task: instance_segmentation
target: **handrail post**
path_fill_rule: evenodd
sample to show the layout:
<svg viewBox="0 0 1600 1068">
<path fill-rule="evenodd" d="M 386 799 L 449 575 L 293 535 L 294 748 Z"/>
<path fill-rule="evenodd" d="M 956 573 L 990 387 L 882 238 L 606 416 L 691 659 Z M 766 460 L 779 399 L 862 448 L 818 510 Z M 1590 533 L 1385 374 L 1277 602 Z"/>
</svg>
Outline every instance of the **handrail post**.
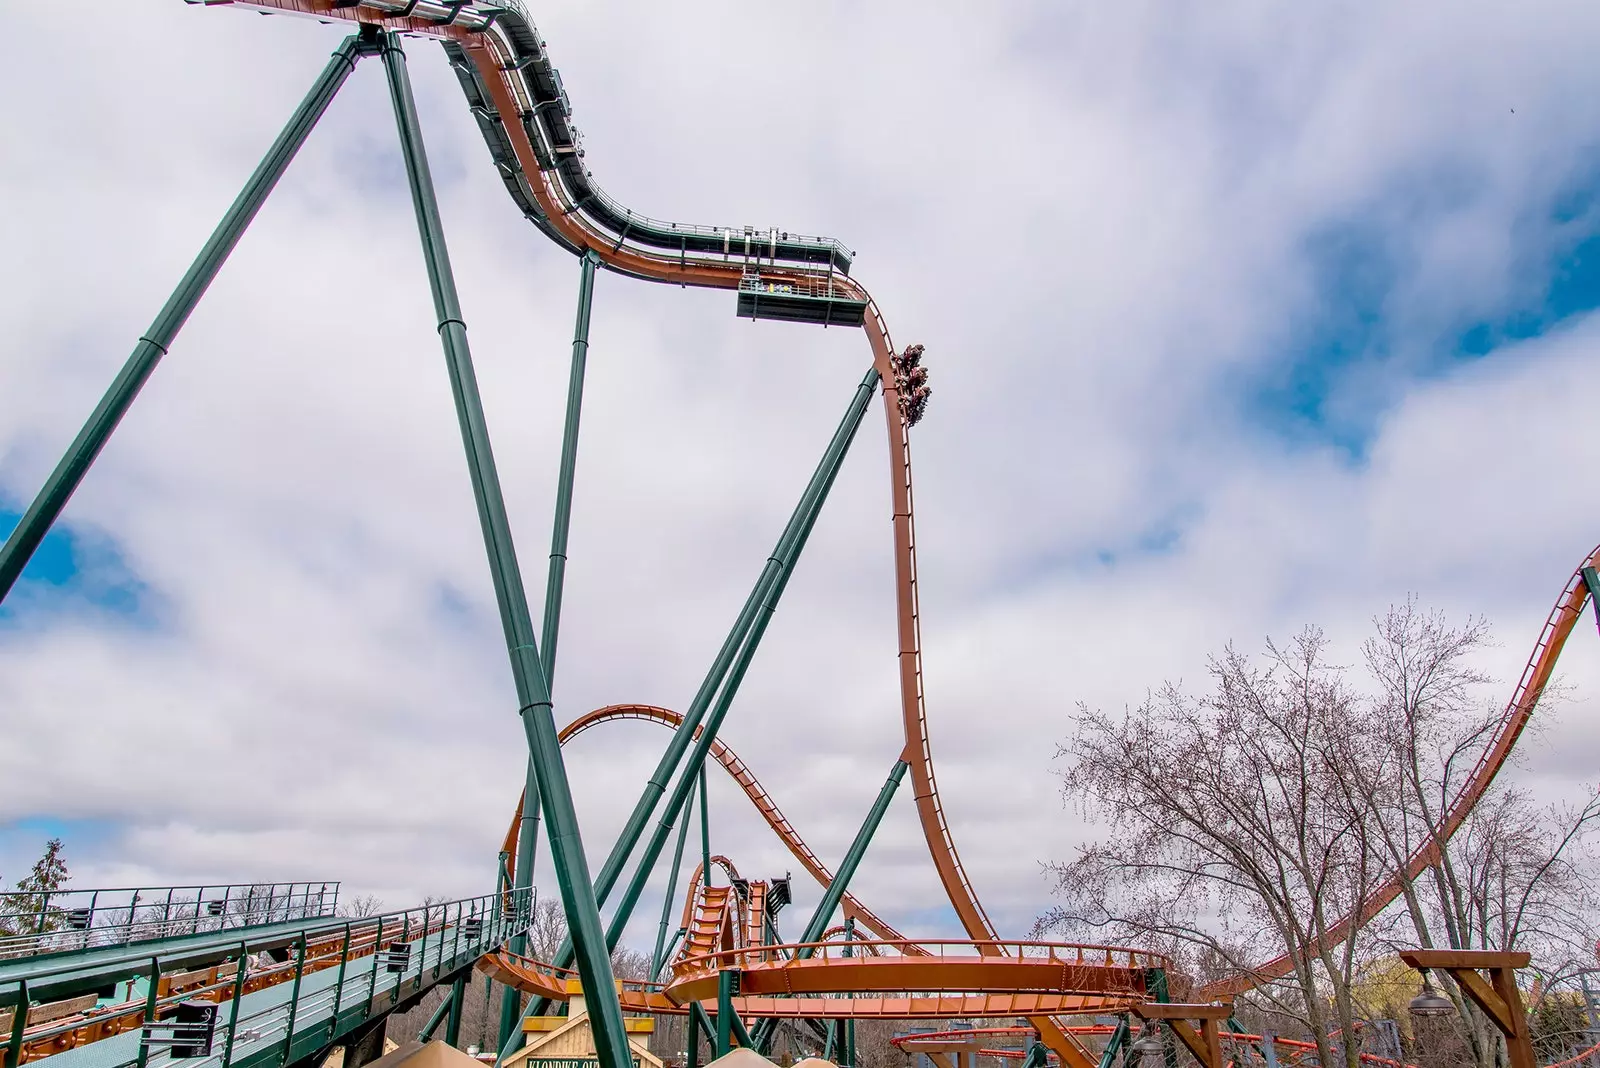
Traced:
<svg viewBox="0 0 1600 1068">
<path fill-rule="evenodd" d="M 236 966 L 235 980 L 228 1024 L 228 1034 L 225 1042 L 222 1060 L 223 1065 L 230 1065 L 234 1046 L 248 964 L 248 943 L 241 940 Z"/>
<path fill-rule="evenodd" d="M 286 1033 L 283 1049 L 283 1056 L 280 1064 L 286 1066 L 290 1063 L 294 1036 L 294 1027 L 298 1011 L 298 1000 L 301 988 L 305 965 L 307 949 L 306 937 L 303 932 L 299 937 L 297 947 L 298 951 L 296 969 L 290 993 Z"/>
<path fill-rule="evenodd" d="M 380 914 L 377 921 L 372 956 L 373 960 L 370 972 L 369 991 L 366 1006 L 366 1015 L 370 1015 L 372 1002 L 375 1000 L 378 975 L 378 968 L 382 944 L 383 918 Z"/>
<path fill-rule="evenodd" d="M 145 1033 L 149 1026 L 155 1022 L 155 1011 L 158 998 L 158 991 L 161 970 L 159 958 L 152 956 L 150 974 L 145 1007 L 142 1020 L 139 1048 L 135 1062 L 136 1068 L 144 1068 L 148 1060 L 149 1047 L 145 1039 Z"/>
<path fill-rule="evenodd" d="M 542 806 L 547 815 L 551 859 L 561 889 L 600 1063 L 604 1068 L 631 1068 L 632 1061 L 607 946 L 555 726 L 549 690 L 539 653 L 495 464 L 429 168 L 400 40 L 394 33 L 384 34 L 383 57 L 436 312 L 438 330 L 450 375 L 492 577 L 496 589 L 525 734 L 537 767 Z"/>
<path fill-rule="evenodd" d="M 21 978 L 18 982 L 18 1003 L 13 1015 L 12 1028 L 7 1047 L 5 1059 L 5 1068 L 20 1068 L 24 1035 L 30 1008 L 27 980 Z"/>
<path fill-rule="evenodd" d="M 424 977 L 427 971 L 427 963 L 426 958 L 430 920 L 430 906 L 426 904 L 423 906 L 422 929 L 418 955 L 418 974 L 416 980 L 416 989 L 421 990 Z"/>
<path fill-rule="evenodd" d="M 345 39 L 266 154 L 144 336 L 140 338 L 124 366 L 0 550 L 0 603 L 4 600 L 148 378 L 167 351 L 217 273 L 350 72 L 362 51 L 357 35 Z"/>
<path fill-rule="evenodd" d="M 351 946 L 352 926 L 348 920 L 344 926 L 344 930 L 339 967 L 335 988 L 333 1003 L 332 1024 L 329 1037 L 330 1041 L 338 1034 L 339 1014 L 342 1002 L 342 992 L 345 981 Z"/>
</svg>

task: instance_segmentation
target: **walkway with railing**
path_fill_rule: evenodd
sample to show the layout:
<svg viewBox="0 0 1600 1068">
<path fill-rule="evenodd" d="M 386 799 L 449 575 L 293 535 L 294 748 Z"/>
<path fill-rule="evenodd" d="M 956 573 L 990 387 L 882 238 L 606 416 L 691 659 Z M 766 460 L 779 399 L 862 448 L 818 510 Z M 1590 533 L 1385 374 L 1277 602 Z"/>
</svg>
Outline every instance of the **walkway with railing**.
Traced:
<svg viewBox="0 0 1600 1068">
<path fill-rule="evenodd" d="M 0 1005 L 14 1006 L 0 1013 L 0 1039 L 6 1039 L 4 1068 L 48 1058 L 53 1068 L 140 1068 L 173 1060 L 195 1066 L 281 1066 L 295 1063 L 343 1039 L 441 982 L 452 980 L 528 925 L 531 898 L 526 893 L 496 894 L 363 918 L 328 918 L 185 936 L 138 947 L 117 946 L 0 964 Z M 15 1010 L 18 1003 L 31 1005 L 26 1015 Z"/>
<path fill-rule="evenodd" d="M 0 960 L 58 952 L 79 952 L 96 947 L 115 946 L 255 926 L 337 916 L 340 882 L 325 880 L 304 882 L 72 889 L 43 892 L 0 892 Z"/>
</svg>

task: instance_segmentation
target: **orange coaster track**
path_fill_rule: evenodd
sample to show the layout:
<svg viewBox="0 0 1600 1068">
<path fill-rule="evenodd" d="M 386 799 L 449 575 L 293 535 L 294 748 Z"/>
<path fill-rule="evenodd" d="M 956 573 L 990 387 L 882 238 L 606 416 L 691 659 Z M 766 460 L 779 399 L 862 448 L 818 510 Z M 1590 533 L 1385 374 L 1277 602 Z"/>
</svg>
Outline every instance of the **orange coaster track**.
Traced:
<svg viewBox="0 0 1600 1068">
<path fill-rule="evenodd" d="M 397 13 L 417 10 L 417 3 L 400 0 L 231 0 L 239 6 L 381 25 L 391 30 L 441 38 L 459 58 L 458 71 L 469 94 L 482 93 L 474 103 L 504 178 L 542 230 L 571 250 L 593 250 L 608 268 L 643 279 L 696 287 L 736 289 L 751 263 L 748 238 L 743 256 L 717 258 L 652 250 L 602 228 L 586 209 L 598 192 L 573 195 L 569 170 L 565 172 L 546 143 L 535 144 L 541 112 L 528 71 L 548 61 L 536 31 L 513 3 L 483 26 L 440 3 L 451 23 Z M 896 355 L 885 320 L 859 281 L 829 271 L 828 280 L 842 293 L 868 303 L 864 327 L 882 384 L 889 447 L 897 593 L 898 657 L 905 748 L 919 817 L 938 875 L 969 937 L 990 942 L 997 936 L 961 864 L 937 793 L 923 692 L 910 445 L 892 358 Z M 763 280 L 805 288 L 816 282 L 818 270 L 760 259 L 763 241 L 758 241 L 755 252 Z"/>
<path fill-rule="evenodd" d="M 828 294 L 865 303 L 864 328 L 882 384 L 889 452 L 896 577 L 899 675 L 904 747 L 922 830 L 947 897 L 981 957 L 1005 952 L 960 862 L 937 792 L 923 690 L 910 447 L 888 326 L 864 286 L 848 276 L 851 255 L 837 242 L 748 229 L 737 230 L 664 223 L 624 209 L 593 184 L 570 120 L 570 107 L 541 39 L 517 0 L 499 0 L 491 6 L 478 0 L 205 0 L 372 25 L 442 40 L 508 192 L 530 221 L 556 242 L 575 253 L 591 249 L 609 269 L 641 279 L 688 286 L 737 290 L 753 268 L 762 282 L 812 292 L 825 278 Z M 1409 877 L 1421 873 L 1490 785 L 1526 725 L 1588 595 L 1580 570 L 1553 611 L 1492 744 L 1447 813 L 1440 837 L 1419 849 L 1406 867 Z M 770 1005 L 747 1001 L 755 1015 L 839 1015 L 835 1007 L 863 1004 L 846 999 L 821 999 L 826 1005 L 804 1006 L 804 999 L 775 999 Z M 950 1008 L 939 1015 L 992 1015 L 1092 1011 L 1065 1007 L 1072 995 L 1032 995 L 1034 1009 Z M 1239 993 L 1290 970 L 1282 957 L 1238 978 L 1204 989 L 1206 998 Z M 1073 1065 L 1089 1063 L 1080 1045 L 1042 1016 L 1035 1020 L 1046 1043 Z M 1362 910 L 1336 925 L 1329 939 L 1337 939 L 1398 897 L 1402 880 L 1396 877 Z M 814 877 L 825 873 L 777 812 L 756 804 Z M 890 930 L 855 903 L 856 915 L 877 934 Z M 681 235 L 681 243 L 663 248 L 662 234 Z M 744 784 L 753 801 L 766 793 Z M 1600 563 L 1600 549 L 1585 562 Z"/>
<path fill-rule="evenodd" d="M 1414 851 L 1403 870 L 1382 884 L 1358 911 L 1345 915 L 1330 929 L 1326 940 L 1329 945 L 1341 943 L 1353 928 L 1362 926 L 1400 896 L 1406 883 L 1417 878 L 1438 860 L 1440 847 L 1459 829 L 1474 806 L 1484 796 L 1509 757 L 1551 679 L 1561 653 L 1590 596 L 1583 572 L 1587 568 L 1600 567 L 1600 546 L 1596 547 L 1573 573 L 1551 611 L 1490 742 L 1449 807 L 1439 833 Z M 1197 996 L 1203 1000 L 1227 998 L 1289 973 L 1293 965 L 1289 956 L 1281 956 L 1245 974 L 1202 987 Z"/>
</svg>

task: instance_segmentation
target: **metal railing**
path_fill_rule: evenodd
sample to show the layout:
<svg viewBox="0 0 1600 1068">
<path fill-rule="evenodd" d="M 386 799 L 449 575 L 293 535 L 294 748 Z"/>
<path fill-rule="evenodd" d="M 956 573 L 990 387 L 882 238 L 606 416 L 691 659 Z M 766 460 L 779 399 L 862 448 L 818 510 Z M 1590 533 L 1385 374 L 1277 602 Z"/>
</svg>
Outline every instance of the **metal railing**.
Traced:
<svg viewBox="0 0 1600 1068">
<path fill-rule="evenodd" d="M 740 276 L 738 292 L 777 296 L 799 296 L 817 299 L 847 301 L 861 303 L 865 300 L 860 290 L 845 276 L 823 270 L 802 268 L 781 264 L 775 272 L 764 276 L 758 271 L 747 271 Z"/>
<path fill-rule="evenodd" d="M 77 951 L 212 932 L 219 930 L 334 916 L 337 911 L 340 882 L 323 880 L 306 882 L 73 889 L 44 892 L 0 892 L 0 960 L 48 953 Z"/>
<path fill-rule="evenodd" d="M 826 941 L 745 947 L 686 957 L 677 963 L 679 975 L 703 974 L 733 968 L 748 968 L 764 962 L 770 967 L 796 967 L 815 966 L 868 954 L 875 956 L 899 954 L 918 964 L 937 967 L 939 960 L 979 961 L 999 965 L 1047 962 L 1077 967 L 1139 971 L 1170 966 L 1164 955 L 1134 948 L 1097 944 L 1062 943 L 1028 940 L 904 940 L 858 939 L 848 942 Z M 801 950 L 809 951 L 804 958 L 774 963 L 761 961 L 763 955 L 784 949 L 798 956 Z"/>
<path fill-rule="evenodd" d="M 78 982 L 94 989 L 119 991 L 60 1018 L 32 1022 L 52 1005 L 35 1006 L 23 1019 L 15 1007 L 0 1011 L 0 1042 L 4 1042 L 4 1068 L 95 1042 L 116 1043 L 96 1059 L 97 1068 L 140 1068 L 174 1059 L 193 1066 L 282 1065 L 316 1052 L 361 1024 L 459 971 L 530 925 L 533 895 L 526 888 L 360 918 L 314 920 L 299 932 L 276 932 L 266 941 L 251 940 L 248 930 L 237 943 L 218 943 L 216 959 L 199 967 L 186 955 L 179 968 L 164 961 L 158 944 L 142 962 L 109 970 Z M 28 1004 L 30 987 L 39 989 L 83 969 L 82 959 L 70 956 L 55 968 L 0 985 L 0 1005 Z M 215 1004 L 215 1023 L 201 1028 L 177 1020 L 179 1005 Z M 288 995 L 253 996 L 288 985 Z"/>
</svg>

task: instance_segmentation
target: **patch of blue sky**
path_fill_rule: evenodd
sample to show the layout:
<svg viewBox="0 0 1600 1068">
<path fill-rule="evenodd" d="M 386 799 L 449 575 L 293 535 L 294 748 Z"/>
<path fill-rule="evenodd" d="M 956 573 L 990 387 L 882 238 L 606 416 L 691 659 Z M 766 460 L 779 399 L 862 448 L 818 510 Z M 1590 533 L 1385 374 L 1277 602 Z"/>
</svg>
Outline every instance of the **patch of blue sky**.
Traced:
<svg viewBox="0 0 1600 1068">
<path fill-rule="evenodd" d="M 86 611 L 133 626 L 150 627 L 158 622 L 157 599 L 148 585 L 133 572 L 116 541 L 101 533 L 58 522 L 42 541 L 6 600 L 0 603 L 0 628 L 34 628 L 51 616 L 62 613 L 80 614 Z M 0 505 L 0 537 L 8 536 L 21 519 L 21 512 Z"/>
<path fill-rule="evenodd" d="M 1123 538 L 1088 548 L 1066 546 L 1025 559 L 1001 576 L 1002 588 L 1022 590 L 1037 582 L 1041 575 L 1064 571 L 1082 575 L 1110 572 L 1125 566 L 1134 565 L 1169 555 L 1180 548 L 1185 534 L 1202 519 L 1203 508 L 1192 502 L 1175 506 L 1141 527 L 1132 530 Z"/>
<path fill-rule="evenodd" d="M 1362 462 L 1385 405 L 1398 395 L 1406 380 L 1444 376 L 1463 364 L 1489 357 L 1505 346 L 1541 336 L 1570 319 L 1600 307 L 1600 159 L 1586 164 L 1577 178 L 1529 213 L 1511 236 L 1513 262 L 1504 291 L 1485 297 L 1483 305 L 1450 310 L 1431 321 L 1399 305 L 1409 278 L 1405 229 L 1383 213 L 1337 222 L 1311 235 L 1302 248 L 1316 304 L 1300 321 L 1292 324 L 1278 354 L 1244 386 L 1245 420 L 1286 442 L 1342 450 L 1353 464 Z"/>
</svg>

